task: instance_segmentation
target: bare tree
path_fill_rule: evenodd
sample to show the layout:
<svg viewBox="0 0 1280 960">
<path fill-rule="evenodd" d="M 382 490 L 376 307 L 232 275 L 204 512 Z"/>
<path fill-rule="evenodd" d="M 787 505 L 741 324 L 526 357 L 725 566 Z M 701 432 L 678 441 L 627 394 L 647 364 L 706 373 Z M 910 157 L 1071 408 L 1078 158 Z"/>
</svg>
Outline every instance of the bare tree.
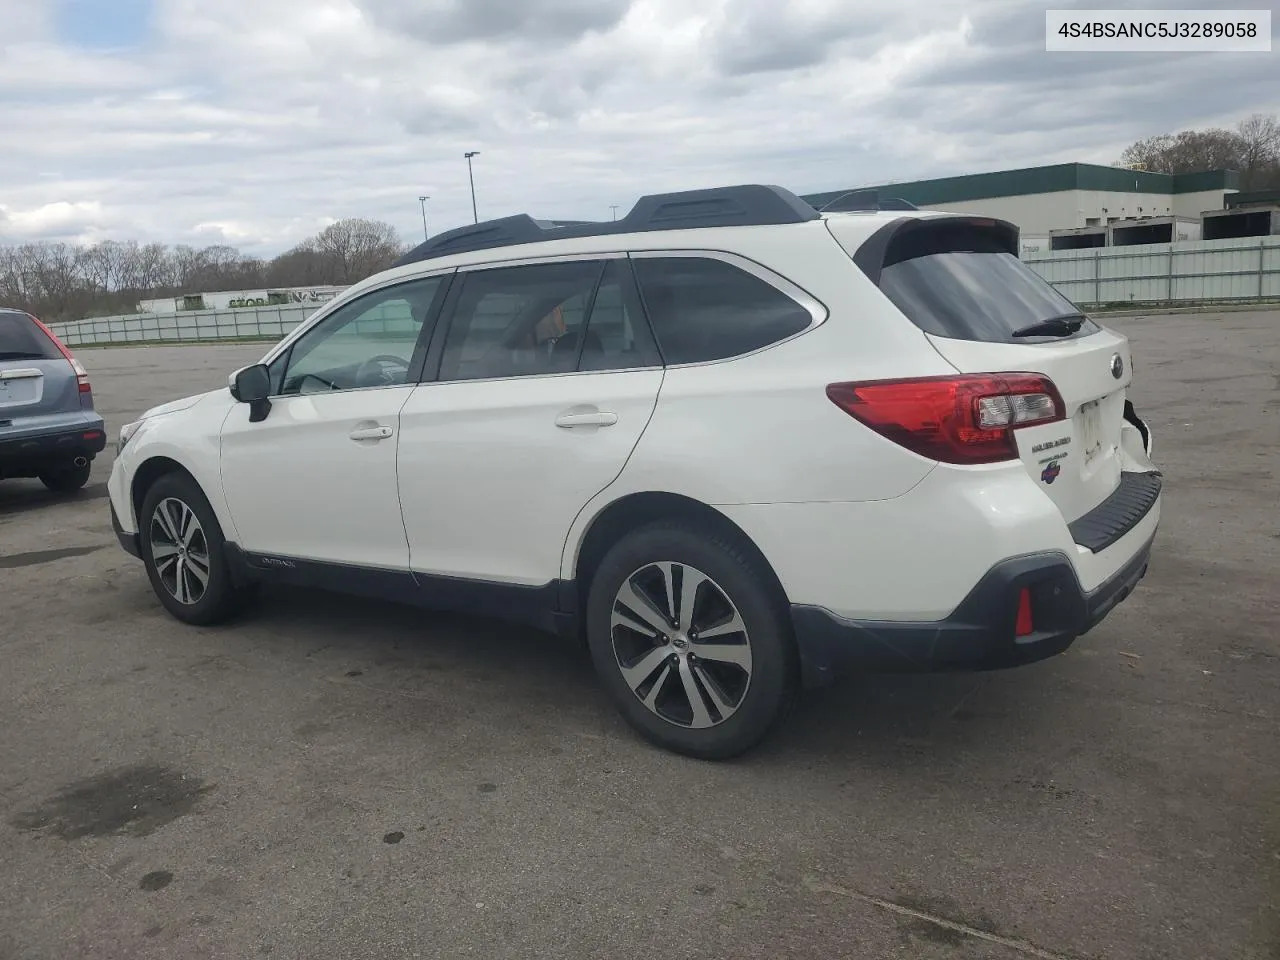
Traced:
<svg viewBox="0 0 1280 960">
<path fill-rule="evenodd" d="M 128 267 L 132 252 L 136 251 L 136 242 L 125 244 L 116 241 L 108 240 L 83 249 L 81 253 L 81 261 L 87 280 L 102 292 L 110 292 L 126 285 L 124 275 Z"/>
<path fill-rule="evenodd" d="M 1221 169 L 1238 169 L 1240 161 L 1239 141 L 1235 134 L 1226 130 L 1215 129 L 1202 131 L 1188 131 L 1172 135 L 1161 135 L 1140 140 L 1126 149 L 1122 155 L 1122 162 L 1128 165 L 1137 165 L 1147 170 L 1169 174 Z"/>
<path fill-rule="evenodd" d="M 1158 135 L 1139 140 L 1124 150 L 1121 161 L 1124 165 L 1137 166 L 1151 171 L 1174 174 L 1223 169 L 1239 171 L 1243 189 L 1259 189 L 1280 185 L 1280 127 L 1275 116 L 1255 115 L 1237 125 L 1236 130 L 1210 129 Z"/>
<path fill-rule="evenodd" d="M 163 244 L 109 241 L 83 247 L 60 243 L 35 243 L 0 248 L 0 305 L 18 306 L 51 320 L 77 319 L 95 315 L 134 312 L 139 300 L 227 290 L 353 283 L 390 266 L 402 252 L 394 227 L 379 221 L 354 219 L 339 221 L 273 260 L 265 261 L 223 244 L 197 249 L 183 244 L 171 249 Z"/>
<path fill-rule="evenodd" d="M 350 218 L 335 222 L 320 232 L 313 241 L 314 247 L 329 267 L 328 278 L 330 283 L 345 284 L 355 282 L 391 265 L 400 254 L 401 244 L 395 228 L 384 222 L 358 218 Z"/>
<path fill-rule="evenodd" d="M 166 246 L 158 243 L 151 243 L 137 249 L 131 276 L 132 282 L 129 289 L 141 291 L 152 291 L 172 287 L 174 280 L 174 272 L 172 259 Z"/>
<path fill-rule="evenodd" d="M 1242 177 L 1245 189 L 1259 189 L 1268 186 L 1280 185 L 1280 124 L 1275 116 L 1266 116 L 1255 114 L 1239 124 L 1237 128 L 1239 143 Z"/>
</svg>

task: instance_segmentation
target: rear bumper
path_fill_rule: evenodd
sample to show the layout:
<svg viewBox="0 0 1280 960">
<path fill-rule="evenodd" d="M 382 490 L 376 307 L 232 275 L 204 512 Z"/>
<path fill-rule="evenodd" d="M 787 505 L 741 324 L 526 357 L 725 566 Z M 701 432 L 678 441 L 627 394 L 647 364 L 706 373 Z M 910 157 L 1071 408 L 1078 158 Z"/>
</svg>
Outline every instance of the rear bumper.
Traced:
<svg viewBox="0 0 1280 960">
<path fill-rule="evenodd" d="M 949 617 L 931 622 L 848 620 L 820 607 L 797 604 L 790 608 L 806 686 L 817 686 L 845 672 L 857 670 L 895 672 L 1001 669 L 1037 661 L 1061 653 L 1124 600 L 1146 573 L 1153 539 L 1148 539 L 1129 561 L 1092 591 L 1085 592 L 1067 555 L 1055 550 L 1008 559 L 992 567 Z M 1034 633 L 1018 638 L 1015 629 L 1020 593 L 1024 587 L 1031 591 Z"/>
<path fill-rule="evenodd" d="M 91 459 L 106 447 L 106 434 L 104 422 L 100 417 L 87 418 L 71 427 L 64 425 L 49 431 L 10 439 L 0 438 L 0 475 L 21 470 L 31 470 L 45 465 L 60 464 L 79 456 Z"/>
</svg>

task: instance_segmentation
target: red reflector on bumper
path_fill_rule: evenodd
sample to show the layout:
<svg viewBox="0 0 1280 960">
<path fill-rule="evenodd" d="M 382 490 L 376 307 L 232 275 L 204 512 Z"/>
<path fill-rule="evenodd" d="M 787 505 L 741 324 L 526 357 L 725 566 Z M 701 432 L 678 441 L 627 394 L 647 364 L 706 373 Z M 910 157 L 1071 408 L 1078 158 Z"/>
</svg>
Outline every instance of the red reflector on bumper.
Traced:
<svg viewBox="0 0 1280 960">
<path fill-rule="evenodd" d="M 1020 637 L 1030 635 L 1034 630 L 1033 626 L 1030 589 L 1025 587 L 1021 589 L 1015 629 L 1016 636 Z"/>
<path fill-rule="evenodd" d="M 98 431 L 89 431 L 83 433 L 83 439 L 90 440 L 95 440 L 102 437 L 102 433 Z"/>
</svg>

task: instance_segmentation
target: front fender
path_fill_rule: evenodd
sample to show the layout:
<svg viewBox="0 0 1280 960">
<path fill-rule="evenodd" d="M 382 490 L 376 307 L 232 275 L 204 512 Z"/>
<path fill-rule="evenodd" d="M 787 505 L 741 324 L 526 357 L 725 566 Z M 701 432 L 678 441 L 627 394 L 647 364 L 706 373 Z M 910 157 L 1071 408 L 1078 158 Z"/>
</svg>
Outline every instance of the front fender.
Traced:
<svg viewBox="0 0 1280 960">
<path fill-rule="evenodd" d="M 220 439 L 222 427 L 235 402 L 225 391 L 222 396 L 213 395 L 186 409 L 145 419 L 115 460 L 109 482 L 109 492 L 121 526 L 128 533 L 138 532 L 138 521 L 134 507 L 134 484 L 147 465 L 158 460 L 171 461 L 193 477 L 208 500 L 227 539 L 236 542 L 239 537 L 223 492 L 220 469 Z"/>
</svg>

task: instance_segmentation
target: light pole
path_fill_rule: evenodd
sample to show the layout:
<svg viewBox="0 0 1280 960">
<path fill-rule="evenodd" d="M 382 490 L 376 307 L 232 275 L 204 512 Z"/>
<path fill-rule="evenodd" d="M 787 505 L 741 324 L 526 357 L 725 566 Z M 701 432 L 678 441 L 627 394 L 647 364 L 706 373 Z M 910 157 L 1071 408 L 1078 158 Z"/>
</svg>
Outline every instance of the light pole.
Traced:
<svg viewBox="0 0 1280 960">
<path fill-rule="evenodd" d="M 422 212 L 422 216 L 424 237 L 424 243 L 428 238 L 427 221 L 425 207 L 425 202 L 431 198 L 428 196 L 420 196 L 419 199 Z"/>
<path fill-rule="evenodd" d="M 616 212 L 618 208 L 618 205 L 610 205 L 612 213 L 612 218 L 615 222 L 617 219 Z"/>
<path fill-rule="evenodd" d="M 467 161 L 473 207 L 473 218 L 475 223 L 478 223 L 478 216 L 476 202 L 474 180 L 472 169 L 472 157 L 479 155 L 479 151 L 468 151 L 464 155 Z"/>
</svg>

